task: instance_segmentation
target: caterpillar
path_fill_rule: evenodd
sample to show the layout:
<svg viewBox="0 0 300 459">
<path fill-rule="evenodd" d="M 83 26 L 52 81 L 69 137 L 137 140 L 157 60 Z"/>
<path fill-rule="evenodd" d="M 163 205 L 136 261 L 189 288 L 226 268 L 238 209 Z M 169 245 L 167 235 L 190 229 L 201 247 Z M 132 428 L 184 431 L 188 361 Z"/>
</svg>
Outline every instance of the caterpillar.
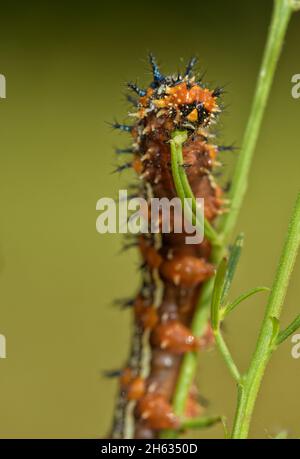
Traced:
<svg viewBox="0 0 300 459">
<path fill-rule="evenodd" d="M 175 233 L 172 229 L 170 233 L 139 234 L 135 242 L 139 249 L 142 261 L 142 277 L 141 286 L 135 298 L 127 303 L 133 310 L 133 330 L 130 354 L 125 366 L 119 373 L 119 389 L 110 436 L 114 438 L 157 438 L 163 429 L 179 429 L 180 421 L 172 409 L 172 399 L 183 355 L 187 352 L 201 349 L 213 341 L 209 324 L 204 338 L 195 337 L 190 329 L 191 322 L 197 301 L 204 283 L 214 275 L 215 268 L 211 262 L 211 244 L 206 238 L 199 244 L 186 244 L 185 232 Z M 214 136 L 210 131 L 210 126 L 214 124 L 221 110 L 219 100 L 222 92 L 221 88 L 210 89 L 193 75 L 196 58 L 190 60 L 183 74 L 165 76 L 161 72 L 154 57 L 151 53 L 149 59 L 154 78 L 147 89 L 142 89 L 133 83 L 127 84 L 138 99 L 133 99 L 134 109 L 130 114 L 135 120 L 133 126 L 115 123 L 114 127 L 130 134 L 132 138 L 132 147 L 118 152 L 132 154 L 131 160 L 123 165 L 121 169 L 132 167 L 140 179 L 136 194 L 148 200 L 152 197 L 173 199 L 176 195 L 170 164 L 170 138 L 174 129 L 185 129 L 189 135 L 183 146 L 184 165 L 190 185 L 195 196 L 204 198 L 204 211 L 206 220 L 212 223 L 223 210 L 222 188 L 215 182 L 212 172 L 216 165 L 219 151 L 228 147 L 219 147 L 212 142 Z M 199 416 L 201 409 L 197 388 L 194 384 L 190 390 L 185 409 L 185 417 Z"/>
</svg>

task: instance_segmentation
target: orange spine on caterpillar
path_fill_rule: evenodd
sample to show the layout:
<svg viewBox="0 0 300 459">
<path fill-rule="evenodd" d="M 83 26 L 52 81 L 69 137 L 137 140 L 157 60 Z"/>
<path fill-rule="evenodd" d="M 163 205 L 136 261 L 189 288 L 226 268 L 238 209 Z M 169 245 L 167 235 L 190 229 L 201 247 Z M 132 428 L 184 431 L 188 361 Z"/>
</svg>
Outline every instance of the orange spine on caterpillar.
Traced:
<svg viewBox="0 0 300 459">
<path fill-rule="evenodd" d="M 186 232 L 178 233 L 172 230 L 168 233 L 144 234 L 137 236 L 137 242 L 142 258 L 142 286 L 136 298 L 132 303 L 134 314 L 134 328 L 130 356 L 120 378 L 120 388 L 111 435 L 114 438 L 157 438 L 161 429 L 178 428 L 180 421 L 172 411 L 171 402 L 182 358 L 185 353 L 202 348 L 212 341 L 212 333 L 208 325 L 206 336 L 200 339 L 192 335 L 190 326 L 197 300 L 204 282 L 214 275 L 214 266 L 210 263 L 211 245 L 205 238 L 201 244 L 186 244 Z M 139 195 L 147 200 L 151 197 L 173 199 L 176 195 L 171 169 L 170 137 L 174 130 L 181 129 L 188 131 L 188 137 L 183 146 L 183 158 L 191 188 L 196 198 L 204 198 L 204 210 L 206 219 L 211 223 L 222 210 L 222 191 L 212 178 L 212 171 L 220 148 L 210 142 L 209 128 L 214 122 L 220 111 L 218 100 L 222 89 L 209 90 L 191 74 L 196 60 L 190 61 L 183 75 L 171 76 L 162 75 L 153 56 L 149 55 L 154 79 L 145 91 L 130 82 L 129 86 L 138 96 L 133 116 L 136 121 L 132 127 L 116 123 L 114 127 L 130 133 L 133 139 L 132 160 L 120 170 L 132 166 L 140 179 Z M 192 386 L 188 397 L 185 415 L 196 416 L 201 412 L 196 388 Z"/>
</svg>

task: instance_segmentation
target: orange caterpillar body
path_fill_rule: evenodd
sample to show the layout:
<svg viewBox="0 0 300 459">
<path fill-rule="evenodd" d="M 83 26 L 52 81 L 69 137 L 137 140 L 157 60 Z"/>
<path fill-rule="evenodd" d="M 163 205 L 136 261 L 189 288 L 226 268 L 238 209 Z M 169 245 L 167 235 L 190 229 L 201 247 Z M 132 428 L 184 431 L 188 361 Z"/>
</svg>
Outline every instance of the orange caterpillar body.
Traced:
<svg viewBox="0 0 300 459">
<path fill-rule="evenodd" d="M 204 282 L 214 275 L 214 267 L 210 262 L 211 247 L 207 239 L 197 245 L 185 244 L 186 233 L 171 233 L 145 234 L 139 236 L 137 242 L 143 262 L 142 286 L 133 304 L 134 316 L 134 330 L 130 356 L 120 378 L 120 388 L 111 435 L 114 438 L 156 438 L 162 429 L 178 428 L 180 421 L 173 412 L 171 403 L 182 357 L 186 352 L 198 350 L 212 340 L 209 326 L 206 337 L 200 339 L 192 335 L 190 326 L 197 300 Z M 133 84 L 128 85 L 139 95 L 136 111 L 132 114 L 136 120 L 134 126 L 116 124 L 115 127 L 131 133 L 133 140 L 131 164 L 141 181 L 138 193 L 147 200 L 151 197 L 171 199 L 176 196 L 170 165 L 170 136 L 175 129 L 185 129 L 188 133 L 188 138 L 183 147 L 183 156 L 189 181 L 195 197 L 204 198 L 206 218 L 212 222 L 221 211 L 222 203 L 222 191 L 212 178 L 211 172 L 216 162 L 218 147 L 210 143 L 208 129 L 220 111 L 218 103 L 220 89 L 210 90 L 191 76 L 194 60 L 190 62 L 183 76 L 162 76 L 154 59 L 150 56 L 154 80 L 146 91 Z M 186 405 L 186 416 L 197 416 L 200 410 L 196 388 L 192 386 Z"/>
</svg>

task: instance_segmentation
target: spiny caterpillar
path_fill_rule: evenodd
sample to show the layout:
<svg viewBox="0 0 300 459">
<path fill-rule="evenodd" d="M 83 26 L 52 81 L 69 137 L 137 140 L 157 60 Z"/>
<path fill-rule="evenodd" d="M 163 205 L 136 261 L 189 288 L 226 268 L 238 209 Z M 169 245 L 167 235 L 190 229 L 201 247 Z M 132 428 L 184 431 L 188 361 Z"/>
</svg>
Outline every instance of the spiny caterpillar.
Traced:
<svg viewBox="0 0 300 459">
<path fill-rule="evenodd" d="M 210 263 L 211 243 L 205 238 L 201 244 L 186 244 L 186 233 L 166 233 L 144 234 L 137 236 L 136 244 L 139 248 L 142 260 L 142 283 L 136 298 L 126 303 L 133 308 L 134 321 L 130 355 L 124 369 L 120 373 L 120 385 L 111 434 L 111 438 L 157 438 L 162 429 L 179 429 L 180 421 L 173 411 L 171 403 L 183 355 L 187 352 L 197 350 L 206 346 L 213 340 L 209 324 L 204 338 L 193 337 L 190 327 L 195 307 L 203 284 L 215 274 L 214 266 Z M 218 100 L 222 90 L 218 88 L 211 90 L 191 75 L 196 59 L 191 59 L 183 75 L 165 76 L 160 72 L 154 57 L 149 55 L 154 78 L 147 90 L 141 89 L 131 82 L 128 86 L 138 95 L 134 113 L 130 113 L 136 120 L 133 126 L 115 123 L 113 127 L 132 134 L 132 148 L 124 150 L 132 153 L 133 159 L 120 168 L 133 167 L 140 180 L 136 193 L 149 201 L 151 197 L 171 199 L 177 195 L 171 173 L 170 144 L 171 133 L 178 128 L 187 131 L 188 137 L 183 146 L 184 165 L 194 196 L 204 198 L 205 206 L 204 213 L 208 222 L 212 222 L 222 211 L 222 188 L 216 184 L 212 176 L 212 170 L 217 164 L 217 152 L 228 147 L 218 147 L 211 142 L 212 134 L 208 131 L 221 110 Z M 185 417 L 198 416 L 201 411 L 197 389 L 194 385 L 190 390 L 185 409 Z"/>
</svg>

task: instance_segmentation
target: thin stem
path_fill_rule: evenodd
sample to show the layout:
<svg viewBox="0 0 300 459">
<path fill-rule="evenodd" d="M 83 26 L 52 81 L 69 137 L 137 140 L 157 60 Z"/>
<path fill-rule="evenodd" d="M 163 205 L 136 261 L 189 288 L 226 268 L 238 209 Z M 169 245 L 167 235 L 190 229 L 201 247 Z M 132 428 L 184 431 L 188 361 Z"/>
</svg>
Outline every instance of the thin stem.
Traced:
<svg viewBox="0 0 300 459">
<path fill-rule="evenodd" d="M 172 402 L 174 412 L 178 416 L 182 416 L 184 412 L 188 392 L 195 375 L 198 362 L 198 352 L 189 352 L 184 355 L 179 374 Z M 200 309 L 198 306 L 194 315 L 192 325 L 192 331 L 195 336 L 203 336 L 207 329 L 210 312 L 211 299 L 214 283 L 214 278 L 210 278 L 203 286 L 201 294 L 202 304 Z M 219 254 L 220 249 L 217 245 L 212 251 L 212 255 L 211 260 L 216 266 L 218 262 L 222 257 L 223 251 Z M 177 431 L 170 430 L 162 432 L 161 438 L 176 438 L 178 435 Z"/>
<path fill-rule="evenodd" d="M 239 371 L 233 359 L 225 341 L 219 329 L 214 334 L 217 347 L 222 355 L 227 366 L 230 372 L 237 384 L 240 384 L 241 380 L 241 376 Z"/>
<path fill-rule="evenodd" d="M 230 195 L 231 203 L 231 211 L 224 216 L 220 224 L 220 228 L 223 234 L 223 238 L 227 241 L 234 230 L 247 188 L 249 173 L 253 155 L 268 97 L 271 87 L 277 63 L 279 58 L 292 9 L 295 5 L 291 6 L 291 0 L 275 0 L 275 6 L 263 59 L 258 79 L 254 98 L 247 126 L 245 132 L 240 155 L 236 168 L 234 176 Z M 182 415 L 190 387 L 196 371 L 197 363 L 197 354 L 194 352 L 185 354 L 181 367 L 173 399 L 173 404 L 174 410 L 177 415 Z M 210 301 L 214 280 L 210 279 L 202 288 L 201 296 L 194 315 L 192 326 L 193 333 L 197 336 L 202 336 L 206 329 L 209 316 Z M 223 247 L 214 246 L 212 252 L 211 261 L 217 265 L 226 252 L 225 242 Z"/>
<path fill-rule="evenodd" d="M 235 170 L 229 197 L 231 203 L 230 210 L 222 220 L 220 224 L 220 228 L 226 240 L 230 237 L 235 226 L 239 215 L 248 185 L 248 180 L 250 168 L 262 121 L 263 116 L 275 73 L 276 67 L 282 48 L 286 31 L 292 11 L 290 0 L 275 0 L 273 15 L 262 63 L 258 77 L 255 94 L 250 114 L 243 139 L 241 152 Z"/>
<path fill-rule="evenodd" d="M 182 366 L 185 371 L 180 371 L 173 399 L 173 404 L 174 412 L 179 416 L 183 416 L 188 391 L 196 370 L 198 353 L 194 352 L 190 352 L 184 356 Z M 184 189 L 180 174 L 182 174 L 182 145 L 187 137 L 186 131 L 174 131 L 170 142 L 171 146 L 171 164 L 172 174 L 177 194 L 181 200 L 183 206 L 185 197 L 191 197 L 195 198 L 189 185 L 188 196 L 186 192 L 188 188 Z M 213 288 L 214 280 L 210 279 L 203 287 L 202 292 L 202 298 L 206 306 L 198 310 L 193 319 L 192 331 L 198 336 L 202 336 L 207 328 L 209 316 L 209 310 L 211 295 Z M 212 256 L 212 261 L 217 262 L 217 255 L 222 248 L 219 243 L 218 237 L 213 228 L 213 233 L 211 233 L 213 241 L 218 241 L 213 245 Z M 177 438 L 178 432 L 174 430 L 165 430 L 161 432 L 161 438 Z M 185 184 L 188 183 L 187 178 L 186 181 Z"/>
<path fill-rule="evenodd" d="M 240 295 L 240 296 L 230 303 L 224 307 L 221 313 L 222 319 L 235 309 L 239 304 L 255 294 L 261 292 L 269 291 L 271 290 L 267 287 L 257 287 L 249 291 Z"/>
<path fill-rule="evenodd" d="M 186 197 L 192 199 L 192 209 L 195 214 L 196 212 L 197 205 L 195 197 L 188 180 L 186 173 L 184 169 L 184 164 L 182 150 L 182 144 L 177 149 L 177 156 L 179 168 L 179 175 L 184 192 Z M 207 239 L 211 241 L 215 245 L 221 245 L 222 242 L 219 236 L 215 230 L 208 221 L 207 219 L 204 219 L 204 228 Z"/>
<path fill-rule="evenodd" d="M 187 139 L 186 132 L 182 131 L 174 131 L 171 142 L 170 141 L 171 149 L 171 166 L 173 179 L 175 186 L 177 194 L 181 200 L 182 204 L 184 203 L 185 194 L 184 190 L 179 173 L 177 154 L 178 144 L 179 146 Z"/>
<path fill-rule="evenodd" d="M 189 183 L 184 168 L 184 164 L 182 150 L 182 146 L 187 138 L 187 131 L 179 131 L 177 130 L 172 133 L 170 142 L 171 146 L 171 164 L 173 179 L 177 193 L 181 200 L 183 207 L 187 198 L 191 199 L 192 205 L 192 223 L 199 227 L 201 230 L 201 222 L 198 221 L 196 213 L 197 205 L 196 200 Z M 221 245 L 221 241 L 220 238 L 215 230 L 208 221 L 204 217 L 204 231 L 207 238 L 214 245 Z"/>
<path fill-rule="evenodd" d="M 269 360 L 273 351 L 276 347 L 278 332 L 276 324 L 279 320 L 290 278 L 294 266 L 300 243 L 300 195 L 299 193 L 289 226 L 288 232 L 269 299 L 257 344 L 249 369 L 245 378 L 243 386 L 238 402 L 232 435 L 232 438 L 237 439 L 247 438 L 251 419 L 254 407 L 264 373 Z"/>
</svg>

